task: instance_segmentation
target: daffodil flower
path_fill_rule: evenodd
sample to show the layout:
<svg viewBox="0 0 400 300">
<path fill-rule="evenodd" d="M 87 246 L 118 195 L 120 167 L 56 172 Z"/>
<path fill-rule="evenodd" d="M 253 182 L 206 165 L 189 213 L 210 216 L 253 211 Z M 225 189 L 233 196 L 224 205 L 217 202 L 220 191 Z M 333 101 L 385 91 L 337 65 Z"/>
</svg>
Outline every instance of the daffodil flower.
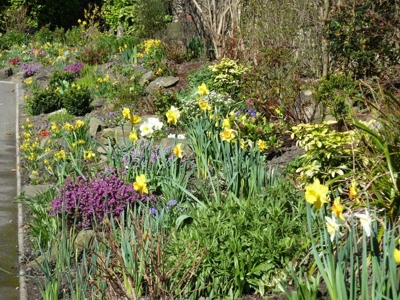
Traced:
<svg viewBox="0 0 400 300">
<path fill-rule="evenodd" d="M 357 181 L 353 180 L 349 189 L 349 196 L 350 200 L 356 199 L 357 201 L 357 195 L 358 193 L 356 185 L 356 182 Z"/>
<path fill-rule="evenodd" d="M 342 214 L 343 210 L 343 207 L 340 202 L 340 197 L 338 197 L 334 199 L 334 202 L 331 208 L 335 216 L 342 220 L 342 221 L 346 221 L 345 220 Z"/>
<path fill-rule="evenodd" d="M 145 174 L 141 174 L 143 175 L 136 176 L 136 180 L 133 184 L 134 190 L 136 190 L 140 193 L 142 194 L 144 193 L 148 194 L 148 190 L 146 181 L 146 177 Z"/>
<path fill-rule="evenodd" d="M 327 195 L 329 191 L 328 187 L 320 183 L 319 179 L 315 179 L 314 183 L 306 186 L 305 197 L 306 201 L 311 204 L 314 204 L 317 209 L 321 208 L 323 204 L 328 203 Z"/>
<path fill-rule="evenodd" d="M 370 237 L 371 233 L 371 225 L 372 221 L 370 217 L 367 209 L 366 208 L 366 213 L 364 214 L 357 213 L 353 215 L 361 220 L 360 221 L 360 222 L 367 237 Z"/>
<path fill-rule="evenodd" d="M 182 158 L 183 156 L 182 143 L 179 143 L 174 147 L 173 152 L 177 158 Z"/>
<path fill-rule="evenodd" d="M 173 123 L 171 124 L 176 125 L 178 120 L 180 117 L 180 113 L 178 109 L 173 106 L 171 106 L 170 110 L 168 110 L 166 114 L 168 124 L 169 123 Z"/>
<path fill-rule="evenodd" d="M 325 216 L 327 230 L 330 236 L 330 239 L 332 243 L 334 239 L 336 234 L 339 234 L 340 236 L 340 231 L 339 226 L 337 223 L 335 218 L 330 218 L 332 217 Z"/>
<path fill-rule="evenodd" d="M 393 254 L 395 260 L 397 264 L 400 264 L 400 250 L 399 250 L 396 248 L 395 247 Z"/>
<path fill-rule="evenodd" d="M 208 95 L 209 94 L 209 90 L 206 85 L 207 84 L 203 83 L 198 87 L 198 93 L 204 96 Z"/>
</svg>

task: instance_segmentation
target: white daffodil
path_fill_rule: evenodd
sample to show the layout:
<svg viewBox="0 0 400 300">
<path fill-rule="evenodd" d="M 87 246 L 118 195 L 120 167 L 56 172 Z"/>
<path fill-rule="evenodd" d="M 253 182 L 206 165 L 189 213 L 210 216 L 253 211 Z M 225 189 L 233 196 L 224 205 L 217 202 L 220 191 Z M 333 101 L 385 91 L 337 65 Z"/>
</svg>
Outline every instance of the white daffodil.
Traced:
<svg viewBox="0 0 400 300">
<path fill-rule="evenodd" d="M 339 226 L 334 217 L 333 218 L 325 216 L 326 221 L 326 225 L 328 233 L 329 233 L 331 242 L 333 242 L 334 239 L 336 234 L 339 234 L 340 237 L 340 231 Z"/>
<path fill-rule="evenodd" d="M 365 214 L 355 213 L 354 216 L 360 219 L 360 222 L 367 237 L 370 237 L 371 233 L 371 225 L 372 221 L 369 215 L 369 213 L 367 209 L 365 209 L 366 213 Z"/>
<path fill-rule="evenodd" d="M 141 125 L 140 128 L 139 127 L 141 133 L 140 133 L 142 137 L 151 137 L 154 131 L 152 125 L 148 123 L 145 123 Z"/>
</svg>

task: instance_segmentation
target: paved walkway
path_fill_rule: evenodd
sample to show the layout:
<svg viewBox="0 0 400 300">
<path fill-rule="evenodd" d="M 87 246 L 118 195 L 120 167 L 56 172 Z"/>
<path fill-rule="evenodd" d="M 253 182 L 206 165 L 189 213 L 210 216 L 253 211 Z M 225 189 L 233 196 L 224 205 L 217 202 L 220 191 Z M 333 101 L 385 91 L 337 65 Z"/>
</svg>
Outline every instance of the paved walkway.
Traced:
<svg viewBox="0 0 400 300">
<path fill-rule="evenodd" d="M 18 257 L 18 224 L 19 220 L 18 213 L 18 204 L 14 202 L 16 196 L 19 189 L 17 185 L 17 167 L 16 136 L 18 131 L 17 126 L 17 112 L 20 94 L 20 85 L 10 82 L 0 82 L 0 300 L 8 300 L 19 299 Z"/>
</svg>

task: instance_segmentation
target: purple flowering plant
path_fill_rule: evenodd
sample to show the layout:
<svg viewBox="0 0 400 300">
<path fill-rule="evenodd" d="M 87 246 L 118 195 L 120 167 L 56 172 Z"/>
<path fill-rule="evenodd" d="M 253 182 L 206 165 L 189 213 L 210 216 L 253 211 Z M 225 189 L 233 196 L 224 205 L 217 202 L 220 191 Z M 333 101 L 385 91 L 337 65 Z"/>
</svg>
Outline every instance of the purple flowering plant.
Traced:
<svg viewBox="0 0 400 300">
<path fill-rule="evenodd" d="M 24 73 L 26 77 L 29 77 L 33 75 L 38 71 L 42 69 L 42 65 L 41 64 L 29 63 L 23 63 L 21 66 L 20 70 Z"/>
<path fill-rule="evenodd" d="M 112 217 L 117 218 L 126 210 L 128 206 L 132 207 L 136 203 L 157 203 L 157 196 L 150 194 L 141 194 L 133 189 L 133 184 L 126 184 L 114 169 L 110 174 L 103 172 L 98 173 L 97 177 L 92 179 L 84 178 L 80 176 L 73 180 L 69 177 L 66 181 L 65 185 L 61 188 L 59 197 L 54 198 L 51 202 L 49 213 L 53 215 L 62 215 L 64 210 L 68 224 L 75 224 L 77 228 L 89 228 L 101 223 L 106 217 Z"/>
<path fill-rule="evenodd" d="M 80 75 L 79 74 L 85 65 L 81 62 L 76 62 L 72 64 L 70 64 L 64 67 L 63 71 L 66 72 L 70 72 L 76 75 Z"/>
</svg>

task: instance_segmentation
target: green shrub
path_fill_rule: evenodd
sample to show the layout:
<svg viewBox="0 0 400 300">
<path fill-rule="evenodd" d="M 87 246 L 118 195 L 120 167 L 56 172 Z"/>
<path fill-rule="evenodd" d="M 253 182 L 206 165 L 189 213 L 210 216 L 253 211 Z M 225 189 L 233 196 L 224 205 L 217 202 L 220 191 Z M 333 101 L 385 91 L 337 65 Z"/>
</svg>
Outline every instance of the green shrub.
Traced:
<svg viewBox="0 0 400 300">
<path fill-rule="evenodd" d="M 152 96 L 152 105 L 154 106 L 154 110 L 155 114 L 162 115 L 162 116 L 172 107 L 170 106 L 175 106 L 175 107 L 179 106 L 179 101 L 176 95 L 172 90 L 172 92 L 168 92 L 163 89 L 159 89 L 155 91 L 155 92 Z"/>
<path fill-rule="evenodd" d="M 48 86 L 50 89 L 54 89 L 64 84 L 62 83 L 65 82 L 71 83 L 75 80 L 76 76 L 77 75 L 71 72 L 66 72 L 58 70 L 55 70 L 52 74 L 52 75 L 49 81 Z"/>
<path fill-rule="evenodd" d="M 104 63 L 108 61 L 110 56 L 110 49 L 107 47 L 101 47 L 97 45 L 88 44 L 84 46 L 81 49 L 78 54 L 78 59 L 84 63 L 91 65 L 103 64 Z"/>
<path fill-rule="evenodd" d="M 59 93 L 58 93 L 53 90 L 45 90 L 41 91 L 37 91 L 33 93 L 33 97 L 27 101 L 26 106 L 27 104 L 27 111 L 32 115 L 46 114 L 60 109 L 62 106 L 62 99 Z"/>
<path fill-rule="evenodd" d="M 0 49 L 2 50 L 9 49 L 13 46 L 26 44 L 28 41 L 28 37 L 26 33 L 14 31 L 10 31 L 5 33 L 5 34 L 0 36 Z"/>
<path fill-rule="evenodd" d="M 188 290 L 200 289 L 191 295 L 191 299 L 196 299 L 200 296 L 207 296 L 212 295 L 217 298 L 226 298 L 235 299 L 244 294 L 257 292 L 263 295 L 276 284 L 273 280 L 284 276 L 285 269 L 289 261 L 299 261 L 306 255 L 308 244 L 305 205 L 302 197 L 288 181 L 281 179 L 271 186 L 267 187 L 262 194 L 246 199 L 229 196 L 220 202 L 216 201 L 206 204 L 205 208 L 195 207 L 188 213 L 183 227 L 173 234 L 169 247 L 171 263 L 183 253 L 187 253 L 186 246 L 195 243 L 200 243 L 200 247 L 208 250 L 197 271 L 195 279 L 188 283 Z M 190 265 L 199 257 L 194 254 L 184 263 Z M 173 279 L 178 281 L 180 273 Z M 298 247 L 301 240 L 302 246 Z"/>
<path fill-rule="evenodd" d="M 92 100 L 91 95 L 89 90 L 84 88 L 72 88 L 67 91 L 63 96 L 63 107 L 65 107 L 68 113 L 72 114 L 76 116 L 82 116 L 89 112 L 93 109 L 90 105 Z"/>
</svg>

